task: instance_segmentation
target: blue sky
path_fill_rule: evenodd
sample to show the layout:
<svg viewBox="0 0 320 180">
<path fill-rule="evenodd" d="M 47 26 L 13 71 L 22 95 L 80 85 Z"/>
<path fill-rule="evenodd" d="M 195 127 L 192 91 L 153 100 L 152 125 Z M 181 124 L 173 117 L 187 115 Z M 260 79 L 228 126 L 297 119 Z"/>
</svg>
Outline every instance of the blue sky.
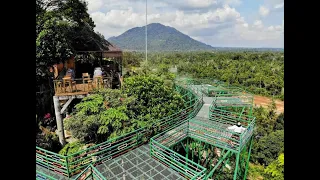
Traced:
<svg viewBox="0 0 320 180">
<path fill-rule="evenodd" d="M 148 0 L 148 23 L 161 23 L 165 25 L 173 27 L 195 39 L 215 47 L 268 47 L 283 48 L 284 12 L 283 6 L 285 0 Z M 88 3 L 88 9 L 90 14 L 96 25 L 95 30 L 100 32 L 107 38 L 120 35 L 127 30 L 137 26 L 140 27 L 145 25 L 145 4 L 146 0 L 86 0 Z"/>
</svg>

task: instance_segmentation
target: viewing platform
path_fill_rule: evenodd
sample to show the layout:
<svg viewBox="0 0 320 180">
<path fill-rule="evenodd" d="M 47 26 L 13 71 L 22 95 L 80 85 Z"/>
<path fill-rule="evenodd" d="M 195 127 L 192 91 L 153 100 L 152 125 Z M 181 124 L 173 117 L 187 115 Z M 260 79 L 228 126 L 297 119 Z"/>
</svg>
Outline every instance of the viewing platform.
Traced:
<svg viewBox="0 0 320 180">
<path fill-rule="evenodd" d="M 112 86 L 112 78 L 110 77 L 100 77 L 98 78 L 88 78 L 84 79 L 80 78 L 72 80 L 71 78 L 64 78 L 61 80 L 54 80 L 54 84 L 55 96 L 63 96 L 82 95 L 86 95 L 91 92 L 97 89 L 106 88 L 111 88 Z"/>
</svg>

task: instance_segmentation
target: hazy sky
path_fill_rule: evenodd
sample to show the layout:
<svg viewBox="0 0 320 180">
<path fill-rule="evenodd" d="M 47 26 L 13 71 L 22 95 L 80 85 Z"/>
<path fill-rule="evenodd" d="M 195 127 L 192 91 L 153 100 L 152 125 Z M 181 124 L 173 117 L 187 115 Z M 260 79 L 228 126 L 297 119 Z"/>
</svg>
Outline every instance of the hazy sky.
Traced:
<svg viewBox="0 0 320 180">
<path fill-rule="evenodd" d="M 227 47 L 272 47 L 283 48 L 284 36 L 284 0 L 148 0 L 148 24 L 156 22 L 171 26 L 195 39 L 216 47 L 222 46 Z M 146 0 L 87 0 L 89 12 L 96 25 L 96 30 L 103 34 L 106 38 L 119 35 L 131 28 L 139 26 L 140 27 L 145 25 L 145 4 Z"/>
</svg>

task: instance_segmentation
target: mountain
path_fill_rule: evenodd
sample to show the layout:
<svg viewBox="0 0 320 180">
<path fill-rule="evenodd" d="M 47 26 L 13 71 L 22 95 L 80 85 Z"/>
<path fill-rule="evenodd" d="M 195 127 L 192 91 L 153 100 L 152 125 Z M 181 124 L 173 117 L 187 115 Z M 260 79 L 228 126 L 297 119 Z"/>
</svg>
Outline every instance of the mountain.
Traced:
<svg viewBox="0 0 320 180">
<path fill-rule="evenodd" d="M 148 35 L 147 39 L 148 51 L 187 51 L 210 50 L 215 49 L 211 46 L 198 41 L 193 39 L 187 35 L 184 34 L 172 27 L 166 26 L 159 23 L 152 23 L 147 25 L 147 31 Z M 116 37 L 111 37 L 107 40 L 124 50 L 130 50 L 141 51 L 145 50 L 145 26 L 141 27 L 136 27 L 128 30 L 122 34 Z"/>
</svg>

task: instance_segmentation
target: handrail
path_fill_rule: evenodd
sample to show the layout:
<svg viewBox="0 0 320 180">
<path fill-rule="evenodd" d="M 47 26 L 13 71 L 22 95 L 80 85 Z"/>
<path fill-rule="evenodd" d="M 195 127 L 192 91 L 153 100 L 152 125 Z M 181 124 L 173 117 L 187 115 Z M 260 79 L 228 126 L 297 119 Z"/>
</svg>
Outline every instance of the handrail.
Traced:
<svg viewBox="0 0 320 180">
<path fill-rule="evenodd" d="M 195 86 L 196 80 L 188 79 L 174 82 L 176 91 L 180 93 L 184 97 L 186 108 L 183 109 L 175 113 L 157 120 L 152 125 L 152 129 L 156 125 L 159 125 L 160 130 L 156 132 L 155 136 L 151 137 L 153 130 L 145 127 L 142 127 L 124 135 L 114 138 L 88 148 L 66 156 L 51 152 L 36 146 L 36 163 L 44 168 L 55 171 L 55 172 L 68 177 L 78 174 L 77 177 L 81 177 L 85 171 L 92 170 L 94 166 L 117 157 L 135 148 L 144 143 L 149 139 L 152 145 L 151 152 L 154 156 L 171 158 L 170 161 L 165 160 L 164 164 L 169 164 L 173 169 L 177 170 L 183 175 L 192 179 L 202 179 L 205 175 L 206 169 L 201 166 L 194 169 L 190 165 L 194 166 L 194 164 L 185 159 L 186 164 L 182 164 L 179 162 L 175 162 L 175 157 L 183 158 L 177 155 L 171 156 L 168 152 L 172 153 L 171 150 L 161 151 L 165 147 L 157 142 L 156 138 L 174 128 L 187 122 L 188 126 L 188 135 L 194 136 L 195 139 L 205 139 L 210 138 L 207 134 L 210 134 L 214 135 L 218 132 L 209 132 L 211 129 L 205 130 L 206 134 L 202 136 L 194 132 L 201 127 L 205 127 L 205 123 L 198 122 L 192 127 L 189 125 L 195 122 L 189 120 L 196 116 L 203 104 L 203 98 L 206 93 L 205 90 L 209 91 L 209 87 L 202 84 Z M 241 121 L 248 124 L 245 125 L 246 129 L 239 137 L 239 139 L 223 135 L 219 136 L 222 138 L 233 141 L 234 143 L 241 144 L 235 148 L 227 148 L 233 152 L 242 149 L 252 135 L 255 123 L 255 117 L 240 114 L 217 108 L 214 100 L 214 102 L 209 107 L 209 121 L 213 121 L 220 122 L 229 121 L 233 123 L 237 121 Z M 182 128 L 180 133 L 174 133 L 177 135 L 176 140 L 182 140 L 179 138 L 184 138 Z M 219 131 L 227 133 L 234 134 L 217 126 L 215 128 Z M 231 94 L 239 97 L 244 94 L 235 91 Z M 224 98 L 224 96 L 228 96 L 228 94 L 223 94 L 215 96 L 216 100 L 217 97 Z M 211 118 L 210 114 L 216 115 L 220 117 L 219 119 L 215 119 Z M 218 147 L 224 147 L 227 145 L 222 143 L 223 144 L 217 144 Z M 229 115 L 239 115 L 235 118 Z M 223 87 L 223 85 L 217 83 L 219 87 Z M 180 168 L 188 168 L 185 170 Z M 175 166 L 179 164 L 182 166 Z M 247 94 L 250 98 L 250 94 Z"/>
<path fill-rule="evenodd" d="M 95 179 L 102 180 L 107 180 L 91 163 L 90 165 L 89 165 L 79 174 L 73 179 L 75 180 L 79 180 L 86 179 L 92 177 L 93 180 L 97 180 Z"/>
<path fill-rule="evenodd" d="M 37 164 L 43 167 L 65 176 L 70 177 L 78 173 L 90 164 L 96 165 L 104 161 L 109 160 L 136 147 L 142 143 L 145 143 L 140 140 L 141 137 L 145 137 L 150 138 L 150 132 L 145 126 L 134 131 L 121 136 L 117 137 L 96 145 L 69 155 L 65 156 L 55 153 L 48 151 L 39 147 L 36 147 Z M 169 116 L 160 119 L 154 122 L 154 125 L 160 122 L 160 127 L 173 127 L 177 123 L 189 118 L 193 117 L 197 114 L 195 112 L 199 111 L 202 105 L 203 101 L 203 95 L 199 96 L 190 86 L 185 86 L 182 84 L 176 83 L 175 85 L 181 93 L 188 94 L 188 101 L 186 101 L 187 107 Z M 162 131 L 156 132 L 161 133 Z"/>
<path fill-rule="evenodd" d="M 57 180 L 51 176 L 48 175 L 37 170 L 36 171 L 36 180 Z"/>
</svg>

